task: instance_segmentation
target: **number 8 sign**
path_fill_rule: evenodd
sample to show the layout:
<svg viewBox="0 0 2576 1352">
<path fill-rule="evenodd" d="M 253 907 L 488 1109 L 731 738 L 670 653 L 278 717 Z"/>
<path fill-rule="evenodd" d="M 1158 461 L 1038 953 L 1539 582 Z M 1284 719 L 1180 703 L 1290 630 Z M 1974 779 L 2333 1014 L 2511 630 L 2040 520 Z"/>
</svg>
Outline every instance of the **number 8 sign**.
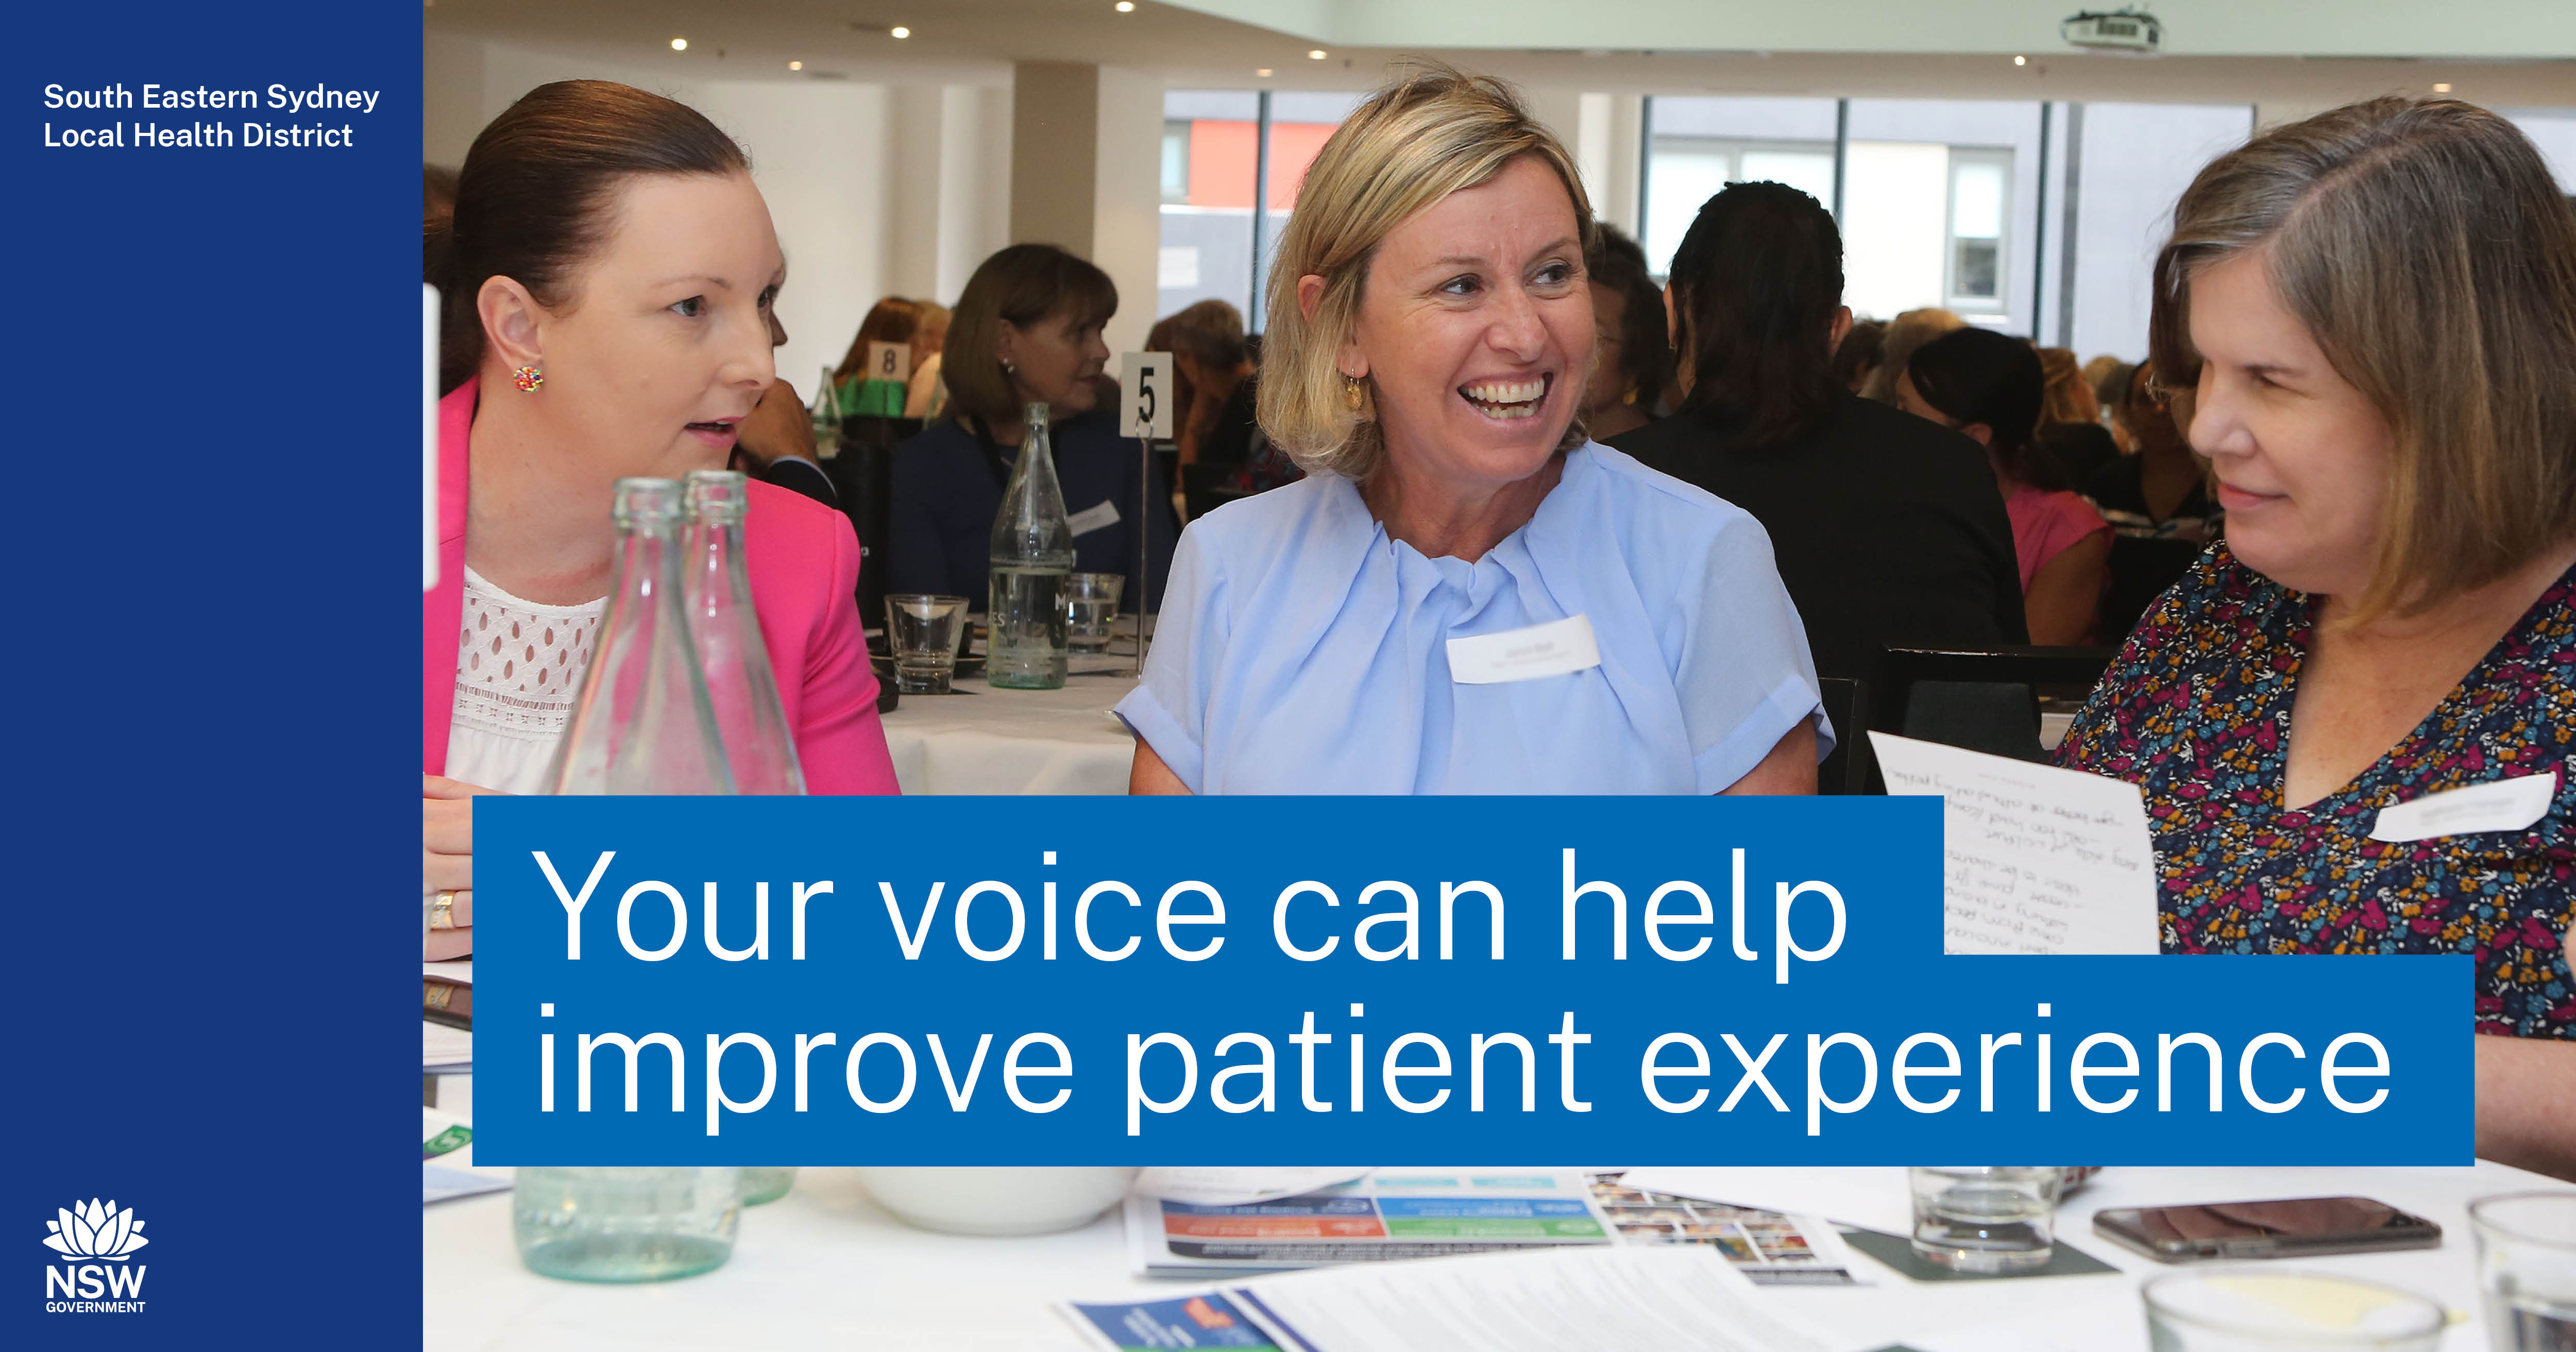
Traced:
<svg viewBox="0 0 2576 1352">
<path fill-rule="evenodd" d="M 1125 378 L 1122 385 L 1121 435 L 1152 440 L 1169 440 L 1175 435 L 1172 413 L 1175 377 L 1172 354 L 1137 352 L 1122 355 L 1121 363 Z"/>
</svg>

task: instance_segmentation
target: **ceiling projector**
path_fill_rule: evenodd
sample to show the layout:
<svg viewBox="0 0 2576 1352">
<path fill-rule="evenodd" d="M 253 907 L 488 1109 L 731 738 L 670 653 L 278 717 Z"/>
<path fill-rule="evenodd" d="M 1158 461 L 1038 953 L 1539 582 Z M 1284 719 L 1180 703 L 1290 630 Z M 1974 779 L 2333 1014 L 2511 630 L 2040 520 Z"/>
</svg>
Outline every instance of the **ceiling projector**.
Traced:
<svg viewBox="0 0 2576 1352">
<path fill-rule="evenodd" d="M 2079 48 L 2125 55 L 2157 55 L 2161 50 L 2162 22 L 2151 14 L 2129 8 L 2111 12 L 2080 12 L 2061 22 L 2061 35 L 2069 44 Z"/>
</svg>

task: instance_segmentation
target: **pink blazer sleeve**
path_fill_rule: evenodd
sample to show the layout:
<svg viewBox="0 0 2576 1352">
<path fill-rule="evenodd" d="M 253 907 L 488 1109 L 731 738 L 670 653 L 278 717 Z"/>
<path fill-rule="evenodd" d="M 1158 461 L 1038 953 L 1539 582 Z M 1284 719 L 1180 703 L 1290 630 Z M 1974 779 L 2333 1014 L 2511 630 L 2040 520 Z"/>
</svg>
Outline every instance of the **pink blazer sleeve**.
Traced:
<svg viewBox="0 0 2576 1352">
<path fill-rule="evenodd" d="M 855 600 L 860 550 L 848 519 L 839 512 L 791 492 L 754 481 L 746 527 L 746 553 L 755 603 L 810 794 L 899 794 L 876 705 L 879 687 L 869 661 Z"/>
</svg>

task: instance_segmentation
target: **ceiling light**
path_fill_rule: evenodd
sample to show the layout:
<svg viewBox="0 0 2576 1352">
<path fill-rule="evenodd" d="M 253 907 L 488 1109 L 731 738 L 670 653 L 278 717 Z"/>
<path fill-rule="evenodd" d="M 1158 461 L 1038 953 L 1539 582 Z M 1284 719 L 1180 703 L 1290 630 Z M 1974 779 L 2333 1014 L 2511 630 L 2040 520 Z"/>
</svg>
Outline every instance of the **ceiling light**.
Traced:
<svg viewBox="0 0 2576 1352">
<path fill-rule="evenodd" d="M 1132 13 L 1135 8 L 1133 0 L 1119 0 L 1115 7 L 1116 11 L 1120 13 Z"/>
<path fill-rule="evenodd" d="M 2013 58 L 2013 64 L 2018 67 L 2027 65 L 2027 58 L 2023 55 L 2015 55 Z"/>
<path fill-rule="evenodd" d="M 2448 93 L 2452 91 L 2452 84 L 2445 82 L 2433 84 L 2434 93 Z"/>
<path fill-rule="evenodd" d="M 670 42 L 670 46 L 673 51 L 685 51 L 688 47 L 688 40 L 683 37 L 675 37 Z"/>
<path fill-rule="evenodd" d="M 899 40 L 908 39 L 912 32 L 908 27 L 898 26 L 890 30 L 891 37 Z"/>
<path fill-rule="evenodd" d="M 792 71 L 801 71 L 803 67 L 801 60 L 793 60 L 788 63 L 788 68 Z"/>
<path fill-rule="evenodd" d="M 1327 58 L 1327 53 L 1322 49 L 1312 49 L 1306 55 L 1312 60 L 1323 60 Z"/>
<path fill-rule="evenodd" d="M 1273 72 L 1271 68 L 1258 68 L 1255 73 L 1257 77 L 1264 78 L 1268 78 L 1272 76 Z"/>
</svg>

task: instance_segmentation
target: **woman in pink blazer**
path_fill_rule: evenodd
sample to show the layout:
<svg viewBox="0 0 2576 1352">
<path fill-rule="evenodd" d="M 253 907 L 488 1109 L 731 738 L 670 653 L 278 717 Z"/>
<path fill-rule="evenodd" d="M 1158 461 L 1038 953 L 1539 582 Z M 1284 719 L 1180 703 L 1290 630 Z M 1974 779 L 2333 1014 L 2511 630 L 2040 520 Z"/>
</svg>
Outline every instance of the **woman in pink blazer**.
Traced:
<svg viewBox="0 0 2576 1352">
<path fill-rule="evenodd" d="M 785 269 L 770 219 L 737 145 L 691 108 L 622 85 L 581 80 L 535 89 L 483 131 L 465 162 L 447 238 L 429 240 L 446 295 L 440 415 L 440 585 L 423 598 L 424 886 L 440 898 L 429 957 L 471 951 L 472 795 L 537 789 L 586 664 L 611 576 L 615 539 L 609 508 L 615 479 L 723 468 L 746 418 L 772 379 L 773 301 Z M 796 494 L 751 483 L 745 552 L 757 614 L 811 792 L 897 793 L 855 603 L 859 548 L 845 517 Z"/>
</svg>

